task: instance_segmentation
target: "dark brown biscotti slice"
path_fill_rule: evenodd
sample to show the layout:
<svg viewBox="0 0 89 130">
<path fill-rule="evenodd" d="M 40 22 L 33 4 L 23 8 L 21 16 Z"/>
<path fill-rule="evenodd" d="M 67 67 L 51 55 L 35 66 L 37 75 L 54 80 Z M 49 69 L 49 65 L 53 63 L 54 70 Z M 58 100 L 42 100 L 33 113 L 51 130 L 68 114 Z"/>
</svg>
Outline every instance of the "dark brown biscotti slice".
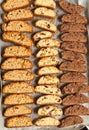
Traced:
<svg viewBox="0 0 89 130">
<path fill-rule="evenodd" d="M 73 24 L 69 23 L 65 23 L 60 26 L 60 31 L 64 33 L 67 32 L 86 32 L 87 30 L 86 26 L 83 24 Z"/>
<path fill-rule="evenodd" d="M 81 83 L 86 83 L 87 81 L 87 77 L 81 73 L 77 72 L 68 72 L 64 74 L 60 77 L 60 82 L 65 83 L 77 82 L 76 83 L 78 82 Z"/>
<path fill-rule="evenodd" d="M 2 89 L 2 92 L 5 94 L 20 93 L 33 93 L 34 91 L 34 86 L 29 84 L 30 83 L 24 82 L 11 82 L 11 83 L 4 85 Z"/>
<path fill-rule="evenodd" d="M 11 81 L 29 81 L 34 79 L 34 74 L 30 72 L 27 70 L 10 70 L 12 71 L 7 71 L 7 72 L 3 74 L 2 78 L 4 79 L 2 80 Z"/>
<path fill-rule="evenodd" d="M 89 115 L 89 109 L 86 107 L 82 105 L 74 105 L 70 106 L 64 109 L 64 115 Z"/>
<path fill-rule="evenodd" d="M 27 7 L 31 5 L 30 1 L 28 0 L 17 0 L 19 1 L 11 0 L 5 0 L 7 1 L 2 3 L 2 8 L 3 10 L 8 12 L 9 11 L 16 9 Z"/>
<path fill-rule="evenodd" d="M 31 117 L 25 116 L 18 116 L 14 117 L 11 117 L 6 119 L 5 124 L 6 127 L 9 128 L 13 128 L 24 127 L 28 127 L 33 126 L 33 124 L 30 118 Z"/>
<path fill-rule="evenodd" d="M 4 114 L 5 117 L 10 117 L 22 115 L 27 114 L 31 114 L 32 113 L 32 109 L 29 107 L 25 105 L 14 105 L 16 106 L 12 106 L 10 107 L 5 109 Z"/>
<path fill-rule="evenodd" d="M 67 117 L 66 117 L 60 121 L 60 127 L 66 127 L 79 124 L 83 123 L 83 119 L 79 116 L 69 116 Z"/>
<path fill-rule="evenodd" d="M 69 94 L 80 93 L 84 93 L 89 92 L 89 86 L 85 85 L 87 84 L 79 83 L 71 83 L 67 84 L 67 85 L 63 87 L 62 92 L 64 94 Z"/>
<path fill-rule="evenodd" d="M 3 57 L 7 58 L 10 57 L 30 57 L 32 54 L 31 50 L 23 46 L 9 46 L 4 49 Z"/>
<path fill-rule="evenodd" d="M 70 95 L 69 95 L 63 98 L 62 105 L 67 106 L 80 104 L 87 103 L 89 103 L 89 97 L 84 95 L 85 94 L 72 94 Z M 71 99 L 71 100 L 70 101 L 70 99 Z"/>
<path fill-rule="evenodd" d="M 87 41 L 87 37 L 82 33 L 75 33 L 71 32 L 69 33 L 65 33 L 61 35 L 61 40 L 63 41 L 67 41 L 72 42 L 70 41 L 74 42 L 72 41 L 78 42 L 82 42 L 86 43 Z"/>
<path fill-rule="evenodd" d="M 33 19 L 33 14 L 31 10 L 27 9 L 18 9 L 11 11 L 5 14 L 4 13 L 2 17 L 5 22 L 7 22 L 17 20 L 29 20 Z"/>
<path fill-rule="evenodd" d="M 73 72 L 71 71 L 76 72 L 83 72 L 81 73 L 87 72 L 87 66 L 78 62 L 74 61 L 70 62 L 72 61 L 68 61 L 61 63 L 61 64 L 59 68 L 61 71 L 69 71 Z"/>
<path fill-rule="evenodd" d="M 62 16 L 62 19 L 61 19 L 63 23 L 65 22 L 67 23 L 71 23 L 78 24 L 76 23 L 81 24 L 87 24 L 88 21 L 87 21 L 86 17 L 82 16 L 83 15 L 73 14 L 66 14 Z"/>
<path fill-rule="evenodd" d="M 65 42 L 61 43 L 61 49 L 71 51 L 77 52 L 85 54 L 87 54 L 88 50 L 87 52 L 87 48 L 84 43 L 76 42 Z"/>
<path fill-rule="evenodd" d="M 33 41 L 26 35 L 19 32 L 4 32 L 2 35 L 2 39 L 6 42 L 11 42 L 18 45 L 24 45 L 22 46 L 32 47 L 33 45 Z"/>
<path fill-rule="evenodd" d="M 60 0 L 59 4 L 61 8 L 65 11 L 69 13 L 76 14 L 81 14 L 85 9 L 83 6 L 74 4 L 69 2 L 65 0 Z"/>
<path fill-rule="evenodd" d="M 13 94 L 6 96 L 4 99 L 4 100 L 3 104 L 6 105 L 15 105 L 26 104 L 30 104 L 34 103 L 34 99 L 30 96 L 26 94 Z"/>
</svg>

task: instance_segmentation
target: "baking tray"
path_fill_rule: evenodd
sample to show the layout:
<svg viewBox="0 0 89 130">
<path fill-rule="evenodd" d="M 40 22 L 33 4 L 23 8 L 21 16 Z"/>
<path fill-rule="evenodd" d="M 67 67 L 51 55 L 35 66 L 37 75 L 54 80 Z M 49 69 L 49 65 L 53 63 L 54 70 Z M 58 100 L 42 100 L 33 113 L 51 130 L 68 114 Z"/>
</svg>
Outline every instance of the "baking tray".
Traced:
<svg viewBox="0 0 89 130">
<path fill-rule="evenodd" d="M 72 126 L 64 128 L 54 127 L 41 127 L 35 126 L 23 128 L 13 128 L 13 130 L 19 130 L 17 129 L 22 130 L 80 130 L 84 125 L 88 125 L 89 123 L 89 116 L 82 116 L 83 120 L 84 118 L 84 123 L 80 125 Z M 58 30 L 53 37 L 53 38 L 58 39 L 61 43 L 60 39 L 59 34 L 60 36 L 59 26 L 61 23 L 60 17 L 64 14 L 66 13 L 64 12 L 60 9 L 60 8 L 58 4 L 59 2 L 59 0 L 55 0 L 55 1 L 57 5 L 57 7 L 55 11 L 56 11 L 57 15 L 56 19 L 54 20 L 52 20 L 48 19 L 48 20 L 53 22 L 58 28 Z M 3 110 L 5 107 L 2 102 L 5 95 L 2 95 L 2 93 L 0 93 L 0 126 L 0 130 L 12 130 L 12 128 L 9 128 L 9 129 L 4 126 L 4 120 L 5 118 L 3 116 Z M 83 15 L 87 17 L 88 19 L 89 17 L 89 0 L 67 0 L 70 2 L 76 3 L 80 5 L 83 5 L 86 9 L 86 10 Z M 3 53 L 3 48 L 6 48 L 4 47 L 11 45 L 15 45 L 12 43 L 7 42 L 9 43 L 7 43 L 1 40 L 1 37 L 0 39 L 0 61 L 1 63 L 4 59 L 1 57 L 2 51 Z M 34 67 L 32 70 L 32 72 L 36 72 L 37 68 L 38 69 L 36 65 L 36 60 L 35 55 L 37 51 L 37 49 L 35 45 L 34 43 L 34 47 L 32 49 L 33 54 L 35 54 L 29 59 L 33 61 Z M 28 106 L 30 106 L 30 107 L 34 109 L 34 113 L 32 113 L 30 117 L 31 117 L 32 121 L 33 120 L 38 118 L 36 111 L 36 108 L 38 108 L 38 105 L 33 104 Z M 4 0 L 0 0 L 0 26 L 3 22 L 1 17 L 1 13 L 2 14 L 4 13 L 1 8 L 1 4 L 3 1 Z M 1 83 L 0 92 L 2 91 L 2 86 L 7 82 L 2 81 L 0 76 L 0 79 Z M 34 23 L 37 19 L 45 19 L 43 18 L 35 17 L 33 21 L 29 21 L 34 25 Z M 35 93 L 31 95 L 35 98 L 35 99 L 41 95 L 42 94 L 37 94 Z M 89 60 L 89 52 L 87 55 L 87 66 L 88 66 Z M 36 28 L 35 29 L 35 25 L 34 27 L 34 33 L 38 31 L 40 31 L 40 29 Z M 38 76 L 36 74 L 36 80 L 35 79 L 33 83 L 35 86 L 36 82 L 37 78 L 38 80 Z M 30 34 L 26 34 L 30 37 L 34 34 L 32 33 Z M 85 106 L 89 108 L 89 104 L 84 104 Z M 89 50 L 89 43 L 86 44 L 86 45 Z M 89 31 L 87 32 L 87 36 L 89 37 Z M 87 26 L 87 31 L 88 29 L 89 30 L 89 28 L 88 24 Z M 57 117 L 56 118 L 60 119 L 63 117 Z M 31 8 L 34 9 L 33 5 L 32 4 Z M 34 0 L 31 0 L 32 3 L 34 3 Z M 59 50 L 59 54 L 61 52 L 60 48 Z M 2 32 L 1 31 L 0 29 L 0 36 Z M 87 76 L 89 77 L 89 73 L 88 74 L 87 72 Z M 89 96 L 88 92 L 86 95 Z M 0 71 L 0 75 L 1 75 L 1 69 Z M 89 72 L 89 68 L 89 67 L 88 67 L 88 71 Z M 89 78 L 87 79 L 89 80 Z"/>
</svg>

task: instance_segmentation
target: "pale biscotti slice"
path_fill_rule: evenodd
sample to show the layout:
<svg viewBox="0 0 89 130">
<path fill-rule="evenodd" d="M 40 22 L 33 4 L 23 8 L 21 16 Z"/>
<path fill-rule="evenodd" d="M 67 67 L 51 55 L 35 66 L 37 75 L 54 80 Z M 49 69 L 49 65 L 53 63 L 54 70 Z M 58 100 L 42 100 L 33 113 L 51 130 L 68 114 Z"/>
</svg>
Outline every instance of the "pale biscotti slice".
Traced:
<svg viewBox="0 0 89 130">
<path fill-rule="evenodd" d="M 56 15 L 56 13 L 52 10 L 45 7 L 39 7 L 34 10 L 34 15 L 36 16 L 43 17 L 47 18 L 45 17 L 55 19 Z"/>
<path fill-rule="evenodd" d="M 41 0 L 35 0 L 34 5 L 37 6 L 47 7 L 53 9 L 57 8 L 56 7 L 56 4 L 54 0 L 48 0 L 50 1 L 46 0 L 45 1 Z"/>
<path fill-rule="evenodd" d="M 31 114 L 32 113 L 32 109 L 29 107 L 25 105 L 14 105 L 16 106 L 12 106 L 6 109 L 5 108 L 4 115 L 6 117 L 10 117 L 22 115 L 27 114 Z"/>
<path fill-rule="evenodd" d="M 53 33 L 49 31 L 42 31 L 38 32 L 33 35 L 33 39 L 34 41 L 38 41 L 42 39 L 49 38 L 51 38 L 53 35 Z"/>
<path fill-rule="evenodd" d="M 49 48 L 41 48 L 36 55 L 37 58 L 45 57 L 50 56 L 55 56 L 59 54 L 57 53 L 59 53 L 57 49 L 48 47 Z"/>
<path fill-rule="evenodd" d="M 8 94 L 17 93 L 33 93 L 34 91 L 34 86 L 29 84 L 30 83 L 24 82 L 10 82 L 10 83 L 3 86 L 2 91 L 4 94 Z"/>
<path fill-rule="evenodd" d="M 55 66 L 60 64 L 61 63 L 61 59 L 60 61 L 59 57 L 53 56 L 48 56 L 50 57 L 45 57 L 41 58 L 38 62 L 38 65 L 39 67 L 48 66 L 54 65 Z"/>
<path fill-rule="evenodd" d="M 23 32 L 33 32 L 33 28 L 32 24 L 29 23 L 24 21 L 9 21 L 11 22 L 2 24 L 2 30 L 5 31 L 10 31 Z"/>
<path fill-rule="evenodd" d="M 45 95 L 40 97 L 39 97 L 36 102 L 36 103 L 40 105 L 49 104 L 61 104 L 62 102 L 62 100 L 59 96 L 55 95 Z"/>
<path fill-rule="evenodd" d="M 3 70 L 7 70 L 20 69 L 29 69 L 33 67 L 32 63 L 29 59 L 19 58 L 9 58 L 5 60 L 1 65 L 1 69 Z"/>
<path fill-rule="evenodd" d="M 63 114 L 63 113 L 62 109 L 56 106 L 51 105 L 47 105 L 47 106 L 40 107 L 38 110 L 38 112 L 37 112 L 39 116 L 62 116 Z"/>
<path fill-rule="evenodd" d="M 11 42 L 18 45 L 24 45 L 22 46 L 32 47 L 33 43 L 33 41 L 26 35 L 19 32 L 4 32 L 2 35 L 2 39 L 6 42 Z"/>
<path fill-rule="evenodd" d="M 30 72 L 27 70 L 14 70 L 10 71 L 7 71 L 7 72 L 3 74 L 2 78 L 4 79 L 2 80 L 6 80 L 7 82 L 7 80 L 14 81 L 29 81 L 34 79 L 34 74 Z"/>
<path fill-rule="evenodd" d="M 4 98 L 4 103 L 3 101 L 4 105 L 15 105 L 26 104 L 30 104 L 34 103 L 34 99 L 30 96 L 26 94 L 13 94 L 9 95 Z"/>
<path fill-rule="evenodd" d="M 18 9 L 11 11 L 6 14 L 2 14 L 4 15 L 2 17 L 5 22 L 7 22 L 15 20 L 29 20 L 33 19 L 33 14 L 31 10 L 27 9 Z"/>
<path fill-rule="evenodd" d="M 4 49 L 3 57 L 7 58 L 8 57 L 30 57 L 32 54 L 31 50 L 23 46 L 9 46 Z"/>
<path fill-rule="evenodd" d="M 38 75 L 42 75 L 55 74 L 59 74 L 60 72 L 58 68 L 54 66 L 45 66 L 47 67 L 43 67 L 38 70 Z"/>
<path fill-rule="evenodd" d="M 37 44 L 38 49 L 39 48 L 44 47 L 60 47 L 60 42 L 55 39 L 44 39 L 40 40 Z"/>
<path fill-rule="evenodd" d="M 35 87 L 35 92 L 44 94 L 48 94 L 53 95 L 51 94 L 61 96 L 61 92 L 60 88 L 55 85 L 39 85 Z"/>
<path fill-rule="evenodd" d="M 45 75 L 47 76 L 43 76 L 39 78 L 38 83 L 39 85 L 43 85 L 42 84 L 44 85 L 53 84 L 59 84 L 60 83 L 59 79 L 55 76 L 49 75 Z"/>
<path fill-rule="evenodd" d="M 39 20 L 35 22 L 35 26 L 41 28 L 55 33 L 57 30 L 57 28 L 53 23 L 46 20 Z"/>
<path fill-rule="evenodd" d="M 28 127 L 33 126 L 33 124 L 30 118 L 31 117 L 25 116 L 17 116 L 15 117 L 11 117 L 6 119 L 5 126 L 8 128 L 13 128 L 24 127 Z"/>
<path fill-rule="evenodd" d="M 7 1 L 2 3 L 2 8 L 3 10 L 8 12 L 9 11 L 16 9 L 27 7 L 31 5 L 29 0 L 5 0 Z"/>
</svg>

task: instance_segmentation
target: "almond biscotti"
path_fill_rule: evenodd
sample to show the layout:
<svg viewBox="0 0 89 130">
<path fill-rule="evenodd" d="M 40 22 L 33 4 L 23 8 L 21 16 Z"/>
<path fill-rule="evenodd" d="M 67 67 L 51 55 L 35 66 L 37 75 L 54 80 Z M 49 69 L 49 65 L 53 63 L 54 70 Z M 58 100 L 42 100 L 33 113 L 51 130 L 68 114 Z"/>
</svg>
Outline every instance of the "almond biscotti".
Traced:
<svg viewBox="0 0 89 130">
<path fill-rule="evenodd" d="M 22 34 L 19 32 L 4 32 L 2 35 L 2 39 L 6 42 L 11 42 L 18 45 L 24 45 L 22 46 L 32 47 L 33 46 L 33 42 L 27 35 L 23 34 Z"/>
<path fill-rule="evenodd" d="M 10 117 L 22 115 L 27 114 L 31 114 L 32 113 L 32 109 L 29 107 L 25 105 L 14 105 L 16 106 L 12 106 L 10 107 L 5 109 L 4 114 L 5 117 Z"/>
<path fill-rule="evenodd" d="M 2 80 L 6 80 L 7 82 L 7 80 L 12 81 L 29 81 L 34 79 L 34 74 L 30 72 L 27 70 L 14 70 L 10 71 L 7 71 L 7 72 L 3 74 L 2 78 L 4 79 Z"/>
</svg>

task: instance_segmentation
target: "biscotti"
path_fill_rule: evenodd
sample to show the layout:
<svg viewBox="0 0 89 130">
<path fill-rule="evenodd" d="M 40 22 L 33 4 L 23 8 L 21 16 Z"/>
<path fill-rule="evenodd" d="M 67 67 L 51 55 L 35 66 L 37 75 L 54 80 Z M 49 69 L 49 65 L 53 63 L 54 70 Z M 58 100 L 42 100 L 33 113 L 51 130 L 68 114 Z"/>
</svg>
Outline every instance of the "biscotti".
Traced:
<svg viewBox="0 0 89 130">
<path fill-rule="evenodd" d="M 30 104 L 34 103 L 34 99 L 30 96 L 26 94 L 11 94 L 13 95 L 9 95 L 4 98 L 4 103 L 3 101 L 4 105 L 15 105 L 26 104 Z"/>
<path fill-rule="evenodd" d="M 53 95 L 51 94 L 61 96 L 61 92 L 60 88 L 55 85 L 39 85 L 35 87 L 35 92 L 39 93 L 48 94 Z"/>
<path fill-rule="evenodd" d="M 62 92 L 64 94 L 69 94 L 80 93 L 84 93 L 89 92 L 89 86 L 85 85 L 87 84 L 79 83 L 71 83 L 67 84 L 67 85 L 63 87 Z"/>
<path fill-rule="evenodd" d="M 41 116 L 62 116 L 63 114 L 63 113 L 62 109 L 56 106 L 51 105 L 47 105 L 47 106 L 40 107 L 38 110 L 38 115 Z"/>
<path fill-rule="evenodd" d="M 20 93 L 33 93 L 34 91 L 34 86 L 29 84 L 30 83 L 24 82 L 11 82 L 11 83 L 4 85 L 2 89 L 2 92 L 5 94 Z"/>
<path fill-rule="evenodd" d="M 35 0 L 34 5 L 37 6 L 47 7 L 53 9 L 57 8 L 56 7 L 56 2 L 55 4 L 54 0 L 48 0 L 50 1 L 46 0 L 45 1 L 39 0 Z"/>
<path fill-rule="evenodd" d="M 41 77 L 40 77 L 38 81 L 39 86 L 40 85 L 44 84 L 42 85 L 53 84 L 59 84 L 60 83 L 59 79 L 55 76 L 50 75 L 46 75 Z"/>
<path fill-rule="evenodd" d="M 55 19 L 56 15 L 56 13 L 52 10 L 45 7 L 39 7 L 34 10 L 34 14 L 35 16 L 44 17 Z"/>
<path fill-rule="evenodd" d="M 86 103 L 89 103 L 89 97 L 84 95 L 85 94 L 72 94 L 70 95 L 69 95 L 65 97 L 64 98 L 62 102 L 63 105 L 66 106 L 74 105 Z M 71 99 L 71 100 L 70 101 L 70 99 Z"/>
<path fill-rule="evenodd" d="M 2 7 L 3 10 L 8 12 L 9 11 L 16 9 L 27 7 L 31 5 L 29 0 L 17 0 L 19 1 L 11 0 L 6 0 L 6 2 L 3 2 Z"/>
<path fill-rule="evenodd" d="M 86 48 L 85 44 L 78 42 L 64 42 L 62 43 L 61 44 L 61 49 L 69 51 L 79 52 L 80 53 L 87 54 L 88 50 L 87 52 L 87 46 Z"/>
<path fill-rule="evenodd" d="M 10 57 L 30 57 L 32 54 L 31 50 L 23 46 L 9 46 L 4 49 L 3 57 L 7 57 L 5 58 Z"/>
<path fill-rule="evenodd" d="M 25 116 L 17 116 L 15 117 L 11 117 L 6 119 L 5 127 L 6 126 L 8 128 L 12 128 L 25 127 L 33 126 L 33 124 L 30 118 L 31 117 Z"/>
<path fill-rule="evenodd" d="M 7 70 L 20 69 L 29 69 L 33 67 L 31 66 L 33 66 L 31 61 L 27 59 L 21 58 L 9 58 L 5 60 L 1 65 L 1 69 L 3 70 Z"/>
<path fill-rule="evenodd" d="M 11 42 L 18 45 L 24 45 L 22 46 L 32 47 L 33 43 L 33 42 L 27 35 L 23 34 L 22 34 L 19 32 L 4 32 L 2 35 L 2 39 L 6 42 Z"/>
<path fill-rule="evenodd" d="M 2 30 L 5 31 L 10 31 L 23 32 L 33 32 L 33 28 L 32 24 L 29 23 L 24 21 L 9 21 L 11 22 L 2 24 Z"/>
<path fill-rule="evenodd" d="M 27 114 L 31 114 L 32 113 L 32 109 L 29 107 L 25 105 L 14 105 L 16 106 L 12 106 L 6 109 L 5 108 L 4 115 L 6 117 L 10 117 L 22 115 Z"/>
<path fill-rule="evenodd" d="M 82 105 L 74 105 L 70 106 L 64 109 L 64 115 L 89 115 L 89 109 L 86 107 Z"/>
<path fill-rule="evenodd" d="M 7 22 L 15 20 L 29 20 L 33 19 L 33 14 L 31 10 L 25 9 L 18 9 L 11 11 L 6 14 L 3 14 L 3 17 L 2 17 L 5 22 Z"/>
<path fill-rule="evenodd" d="M 38 49 L 39 48 L 44 47 L 60 47 L 60 45 L 59 41 L 58 41 L 55 39 L 44 39 L 40 40 L 37 44 Z"/>
<path fill-rule="evenodd" d="M 6 80 L 7 82 L 7 80 L 14 81 L 29 81 L 34 79 L 34 74 L 30 72 L 27 70 L 14 70 L 10 71 L 7 71 L 7 72 L 3 74 L 2 78 L 4 79 L 2 80 Z"/>
<path fill-rule="evenodd" d="M 42 96 L 37 99 L 36 103 L 40 105 L 47 104 L 61 104 L 62 102 L 62 100 L 59 96 L 55 95 L 45 95 L 43 96 Z"/>
<path fill-rule="evenodd" d="M 55 33 L 57 31 L 57 27 L 52 23 L 46 20 L 39 20 L 35 22 L 35 26 L 41 28 Z"/>
</svg>

